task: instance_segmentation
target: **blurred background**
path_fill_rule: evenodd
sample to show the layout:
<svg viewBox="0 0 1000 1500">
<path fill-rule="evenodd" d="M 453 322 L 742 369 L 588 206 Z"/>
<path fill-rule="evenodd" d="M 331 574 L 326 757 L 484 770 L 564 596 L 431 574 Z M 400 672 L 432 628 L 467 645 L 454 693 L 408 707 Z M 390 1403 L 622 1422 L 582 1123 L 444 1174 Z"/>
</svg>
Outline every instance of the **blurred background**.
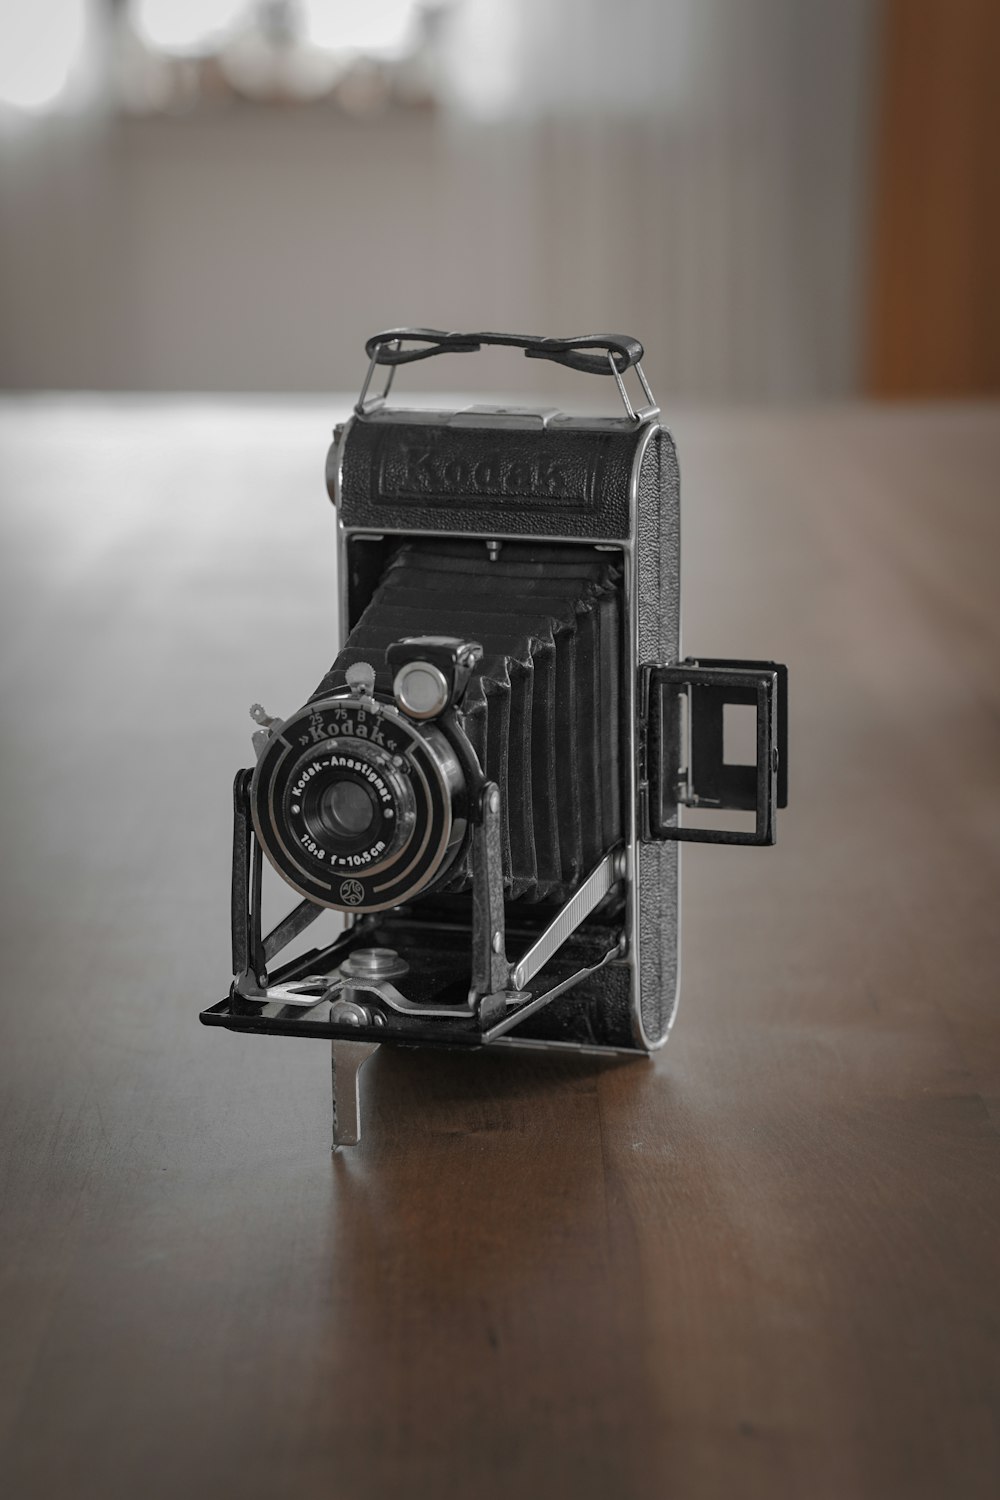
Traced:
<svg viewBox="0 0 1000 1500">
<path fill-rule="evenodd" d="M 353 0 L 0 0 L 0 385 L 13 389 L 330 390 L 357 386 L 363 337 L 377 328 L 408 323 L 563 333 L 621 328 L 641 335 L 660 397 L 726 402 L 985 393 L 1000 387 L 1000 181 L 1000 5 L 992 0 Z M 436 384 L 483 383 L 478 362 L 454 360 Z M 535 365 L 517 367 L 522 386 L 541 390 L 560 375 Z"/>
</svg>

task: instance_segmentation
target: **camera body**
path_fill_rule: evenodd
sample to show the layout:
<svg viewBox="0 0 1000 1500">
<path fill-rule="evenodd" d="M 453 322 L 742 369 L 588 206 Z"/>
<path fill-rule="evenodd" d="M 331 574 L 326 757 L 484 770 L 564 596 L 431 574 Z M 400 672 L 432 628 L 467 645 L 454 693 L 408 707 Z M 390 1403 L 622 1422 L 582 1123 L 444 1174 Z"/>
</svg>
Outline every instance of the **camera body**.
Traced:
<svg viewBox="0 0 1000 1500">
<path fill-rule="evenodd" d="M 674 1016 L 678 985 L 678 854 L 681 841 L 773 843 L 775 806 L 785 804 L 787 698 L 784 669 L 774 663 L 680 661 L 680 526 L 678 457 L 641 371 L 642 345 L 622 335 L 565 340 L 395 329 L 368 341 L 369 373 L 353 416 L 335 434 L 326 479 L 337 514 L 341 647 L 309 703 L 282 721 L 255 709 L 257 766 L 236 776 L 233 881 L 233 985 L 229 998 L 201 1016 L 229 1029 L 330 1037 L 343 1100 L 335 1104 L 335 1141 L 357 1140 L 357 1068 L 380 1042 L 464 1047 L 515 1043 L 644 1054 L 663 1044 Z M 447 352 L 474 352 L 485 343 L 509 344 L 578 371 L 614 378 L 624 405 L 620 416 L 590 417 L 527 409 L 406 410 L 386 399 L 398 365 Z M 756 762 L 735 766 L 724 761 L 723 710 L 730 702 L 756 706 Z M 345 913 L 346 929 L 336 941 L 275 969 L 271 960 L 325 908 Z M 272 933 L 260 933 L 260 896 L 264 857 L 302 900 Z M 757 815 L 750 833 L 680 826 L 683 804 L 750 810 Z M 634 406 L 623 382 L 635 369 L 645 400 Z M 389 372 L 384 392 L 368 396 L 379 367 Z"/>
</svg>

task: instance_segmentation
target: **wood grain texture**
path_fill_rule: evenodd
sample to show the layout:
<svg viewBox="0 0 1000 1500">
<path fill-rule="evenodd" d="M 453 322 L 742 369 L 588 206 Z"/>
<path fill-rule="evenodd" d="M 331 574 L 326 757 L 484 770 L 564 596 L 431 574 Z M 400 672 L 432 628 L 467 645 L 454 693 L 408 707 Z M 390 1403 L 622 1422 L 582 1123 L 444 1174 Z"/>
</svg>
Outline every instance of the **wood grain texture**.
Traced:
<svg viewBox="0 0 1000 1500">
<path fill-rule="evenodd" d="M 381 1054 L 365 1068 L 366 1138 L 358 1150 L 330 1160 L 327 1048 L 202 1030 L 196 1012 L 226 986 L 230 773 L 247 758 L 250 701 L 285 710 L 305 697 L 328 658 L 334 621 L 332 524 L 320 477 L 331 412 L 320 404 L 34 401 L 0 406 L 3 753 L 3 1215 L 0 1485 L 15 1500 L 192 1497 L 603 1497 L 992 1497 L 1000 1485 L 1000 1033 L 997 1028 L 1000 777 L 999 415 L 996 408 L 676 417 L 685 495 L 686 648 L 787 659 L 792 674 L 792 801 L 774 850 L 685 850 L 681 1014 L 668 1047 L 648 1064 L 526 1055 Z"/>
</svg>

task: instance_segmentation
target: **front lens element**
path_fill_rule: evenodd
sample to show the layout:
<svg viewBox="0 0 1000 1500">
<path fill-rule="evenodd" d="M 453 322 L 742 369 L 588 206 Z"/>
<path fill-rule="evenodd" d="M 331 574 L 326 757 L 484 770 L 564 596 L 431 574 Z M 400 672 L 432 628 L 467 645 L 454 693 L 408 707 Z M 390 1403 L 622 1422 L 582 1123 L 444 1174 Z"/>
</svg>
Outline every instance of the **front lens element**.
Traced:
<svg viewBox="0 0 1000 1500">
<path fill-rule="evenodd" d="M 366 833 L 371 826 L 376 813 L 375 799 L 366 787 L 355 781 L 344 780 L 336 782 L 326 788 L 320 797 L 317 810 L 319 819 L 325 831 L 335 837 L 350 838 Z"/>
<path fill-rule="evenodd" d="M 361 867 L 378 866 L 406 835 L 413 802 L 406 773 L 394 768 L 390 758 L 373 748 L 354 743 L 342 749 L 332 743 L 309 753 L 300 762 L 286 796 L 290 830 L 296 843 L 314 858 L 319 858 L 332 867 L 352 871 Z"/>
</svg>

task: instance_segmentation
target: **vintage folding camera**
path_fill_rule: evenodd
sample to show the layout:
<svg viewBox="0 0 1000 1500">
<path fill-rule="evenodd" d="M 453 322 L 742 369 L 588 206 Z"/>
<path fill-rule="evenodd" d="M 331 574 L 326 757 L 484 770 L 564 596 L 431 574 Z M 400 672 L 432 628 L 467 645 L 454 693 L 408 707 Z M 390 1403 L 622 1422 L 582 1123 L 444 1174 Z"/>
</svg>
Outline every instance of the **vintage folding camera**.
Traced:
<svg viewBox="0 0 1000 1500">
<path fill-rule="evenodd" d="M 338 646 L 317 636 L 287 645 L 330 666 L 307 704 L 278 719 L 254 706 L 256 766 L 236 775 L 232 897 L 233 984 L 228 999 L 201 1014 L 204 1022 L 238 1031 L 333 1039 L 335 1146 L 360 1139 L 358 1068 L 379 1044 L 464 1048 L 515 1044 L 644 1055 L 664 1043 L 674 1014 L 678 981 L 678 848 L 682 840 L 768 845 L 774 841 L 774 809 L 786 804 L 786 669 L 772 662 L 679 658 L 679 485 L 676 451 L 642 372 L 640 342 L 624 335 L 556 339 L 399 328 L 369 339 L 367 375 L 352 418 L 336 430 L 326 477 L 336 510 L 342 635 Z M 475 406 L 452 413 L 390 406 L 387 398 L 397 366 L 446 353 L 470 353 L 487 344 L 509 345 L 573 371 L 608 377 L 624 403 L 618 415 L 596 418 L 545 410 Z M 756 708 L 754 764 L 727 764 L 723 712 L 729 704 Z M 261 933 L 262 856 L 301 900 L 273 931 Z M 347 918 L 337 940 L 281 964 L 281 951 L 327 908 Z M 754 826 L 741 831 L 680 825 L 680 806 L 750 811 Z M 381 395 L 368 394 L 380 366 L 387 372 Z M 627 377 L 641 388 L 641 405 L 628 397 Z"/>
</svg>

